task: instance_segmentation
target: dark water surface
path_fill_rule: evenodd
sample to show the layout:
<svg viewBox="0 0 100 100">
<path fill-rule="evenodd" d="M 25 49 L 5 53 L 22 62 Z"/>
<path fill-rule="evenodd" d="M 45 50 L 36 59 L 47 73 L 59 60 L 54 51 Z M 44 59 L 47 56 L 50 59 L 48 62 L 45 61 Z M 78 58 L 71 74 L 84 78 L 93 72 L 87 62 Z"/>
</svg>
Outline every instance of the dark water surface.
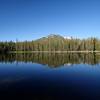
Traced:
<svg viewBox="0 0 100 100">
<path fill-rule="evenodd" d="M 26 99 L 30 100 L 31 98 L 34 100 L 69 100 L 73 99 L 78 100 L 76 99 L 85 100 L 100 100 L 100 55 L 98 54 L 77 54 L 61 53 L 63 54 L 57 53 L 35 53 L 31 54 L 12 54 L 0 55 L 0 97 L 7 98 L 14 98 L 12 99 L 18 98 L 22 98 L 22 100 Z"/>
</svg>

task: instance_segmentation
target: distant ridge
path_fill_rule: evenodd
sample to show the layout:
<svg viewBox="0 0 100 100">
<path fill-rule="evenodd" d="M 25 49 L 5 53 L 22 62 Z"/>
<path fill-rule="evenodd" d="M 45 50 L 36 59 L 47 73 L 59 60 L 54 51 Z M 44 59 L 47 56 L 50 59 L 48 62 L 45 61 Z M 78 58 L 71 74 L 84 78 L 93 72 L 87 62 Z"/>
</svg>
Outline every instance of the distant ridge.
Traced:
<svg viewBox="0 0 100 100">
<path fill-rule="evenodd" d="M 63 39 L 64 39 L 64 37 L 60 35 L 56 34 L 50 34 L 44 37 L 42 37 L 36 40 L 37 41 L 48 39 L 56 38 Z"/>
<path fill-rule="evenodd" d="M 65 38 L 63 36 L 56 34 L 51 34 L 46 37 L 51 38 L 56 38 L 54 37 L 59 38 Z"/>
<path fill-rule="evenodd" d="M 68 36 L 64 36 L 57 34 L 50 34 L 46 36 L 38 39 L 35 41 L 39 41 L 49 39 L 61 39 L 59 40 L 63 39 L 61 40 L 68 39 L 72 39 L 72 37 Z"/>
</svg>

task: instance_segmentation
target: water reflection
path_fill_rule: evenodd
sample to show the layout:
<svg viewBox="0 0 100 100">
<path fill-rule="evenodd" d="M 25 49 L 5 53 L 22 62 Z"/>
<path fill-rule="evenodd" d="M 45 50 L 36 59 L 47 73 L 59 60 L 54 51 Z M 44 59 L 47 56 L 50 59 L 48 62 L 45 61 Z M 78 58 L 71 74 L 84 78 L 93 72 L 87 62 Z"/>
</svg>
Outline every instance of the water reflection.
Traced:
<svg viewBox="0 0 100 100">
<path fill-rule="evenodd" d="M 0 62 L 4 63 L 8 63 L 8 62 L 12 63 L 16 61 L 19 62 L 23 62 L 27 63 L 28 62 L 37 63 L 45 65 L 46 64 L 51 67 L 58 67 L 64 65 L 62 66 L 66 65 L 69 66 L 73 64 L 83 64 L 81 63 L 86 64 L 90 64 L 92 65 L 99 64 L 100 60 L 100 58 L 99 54 L 93 53 L 77 53 L 79 54 L 75 53 L 23 53 L 19 54 L 9 54 L 3 55 L 5 54 L 0 55 Z"/>
<path fill-rule="evenodd" d="M 100 63 L 100 58 L 99 54 L 93 53 L 77 53 L 79 54 L 73 53 L 28 53 L 22 54 L 12 54 L 0 55 L 0 97 L 3 96 L 3 98 L 6 97 L 14 97 L 12 98 L 19 97 L 26 98 L 30 100 L 29 98 L 33 98 L 33 100 L 65 100 L 69 100 L 73 99 L 78 100 L 79 97 L 80 99 L 81 100 L 99 100 L 97 99 L 100 94 L 100 66 L 99 61 Z M 72 66 L 73 64 L 73 67 L 63 67 L 66 66 Z M 56 68 L 57 69 L 52 69 L 52 68 Z M 46 66 L 44 65 L 48 65 L 48 67 Z M 94 67 L 90 66 L 94 65 Z"/>
</svg>

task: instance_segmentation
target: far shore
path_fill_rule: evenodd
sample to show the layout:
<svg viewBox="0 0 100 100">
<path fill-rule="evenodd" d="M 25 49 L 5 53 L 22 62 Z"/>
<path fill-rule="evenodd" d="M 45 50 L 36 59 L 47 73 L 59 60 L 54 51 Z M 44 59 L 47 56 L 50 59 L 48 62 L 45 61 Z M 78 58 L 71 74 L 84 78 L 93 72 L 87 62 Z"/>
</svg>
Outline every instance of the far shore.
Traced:
<svg viewBox="0 0 100 100">
<path fill-rule="evenodd" d="M 100 51 L 11 51 L 8 53 L 100 53 Z"/>
</svg>

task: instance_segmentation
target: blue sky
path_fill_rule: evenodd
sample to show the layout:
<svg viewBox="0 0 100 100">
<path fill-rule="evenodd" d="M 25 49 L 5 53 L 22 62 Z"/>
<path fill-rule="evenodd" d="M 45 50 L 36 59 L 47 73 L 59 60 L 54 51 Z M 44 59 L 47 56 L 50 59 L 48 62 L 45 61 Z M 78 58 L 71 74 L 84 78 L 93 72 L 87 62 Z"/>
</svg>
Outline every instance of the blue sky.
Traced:
<svg viewBox="0 0 100 100">
<path fill-rule="evenodd" d="M 46 36 L 53 33 L 58 34 L 65 36 L 70 36 L 82 38 L 92 37 L 96 37 L 100 38 L 100 0 L 0 0 L 0 40 L 4 40 L 2 41 L 9 40 L 16 40 L 16 38 L 20 40 L 33 40 L 39 38 L 43 36 Z"/>
</svg>

